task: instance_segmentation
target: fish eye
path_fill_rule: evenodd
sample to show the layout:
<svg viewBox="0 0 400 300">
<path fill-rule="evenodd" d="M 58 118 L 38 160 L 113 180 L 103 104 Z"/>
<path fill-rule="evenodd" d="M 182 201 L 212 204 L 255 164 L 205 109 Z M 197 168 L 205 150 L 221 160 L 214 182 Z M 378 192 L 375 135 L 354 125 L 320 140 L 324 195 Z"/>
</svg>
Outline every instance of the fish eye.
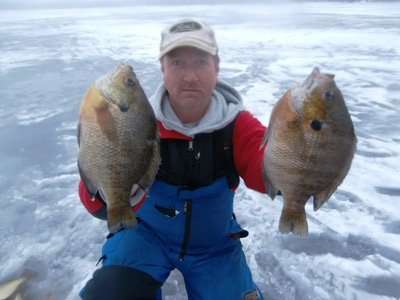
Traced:
<svg viewBox="0 0 400 300">
<path fill-rule="evenodd" d="M 327 100 L 332 100 L 333 98 L 333 93 L 329 91 L 326 91 L 324 95 L 324 99 Z"/>
<path fill-rule="evenodd" d="M 125 79 L 125 84 L 126 84 L 130 86 L 131 86 L 135 85 L 135 81 L 131 78 L 129 77 Z"/>
<path fill-rule="evenodd" d="M 313 120 L 311 123 L 311 128 L 316 131 L 320 131 L 322 128 L 322 124 L 321 122 L 317 120 Z"/>
</svg>

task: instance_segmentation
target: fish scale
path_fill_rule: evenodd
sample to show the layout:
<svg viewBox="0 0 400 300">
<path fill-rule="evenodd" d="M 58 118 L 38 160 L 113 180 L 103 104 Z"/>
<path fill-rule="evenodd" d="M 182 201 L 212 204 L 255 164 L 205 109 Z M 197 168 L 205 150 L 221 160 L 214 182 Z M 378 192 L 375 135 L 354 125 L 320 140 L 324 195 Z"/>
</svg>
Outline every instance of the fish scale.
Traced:
<svg viewBox="0 0 400 300">
<path fill-rule="evenodd" d="M 27 277 L 23 276 L 21 276 L 21 277 L 7 282 L 0 285 L 0 300 L 5 300 L 7 299 L 14 294 L 18 290 L 19 286 L 27 280 Z"/>
</svg>

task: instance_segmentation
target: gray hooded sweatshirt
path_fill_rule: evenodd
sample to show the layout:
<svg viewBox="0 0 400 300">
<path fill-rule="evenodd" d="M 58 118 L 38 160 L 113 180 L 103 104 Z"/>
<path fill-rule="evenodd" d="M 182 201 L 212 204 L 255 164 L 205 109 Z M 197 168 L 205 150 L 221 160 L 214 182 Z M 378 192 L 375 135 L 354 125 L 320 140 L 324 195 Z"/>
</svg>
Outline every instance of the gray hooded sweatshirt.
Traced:
<svg viewBox="0 0 400 300">
<path fill-rule="evenodd" d="M 214 90 L 211 96 L 211 102 L 203 118 L 197 124 L 185 124 L 180 121 L 173 110 L 168 100 L 168 93 L 163 82 L 158 87 L 155 93 L 149 100 L 155 113 L 156 117 L 163 125 L 168 130 L 174 130 L 184 135 L 192 138 L 199 133 L 209 133 L 219 129 L 223 128 L 235 119 L 237 115 L 243 108 L 243 101 L 238 92 L 224 81 L 218 81 Z"/>
</svg>

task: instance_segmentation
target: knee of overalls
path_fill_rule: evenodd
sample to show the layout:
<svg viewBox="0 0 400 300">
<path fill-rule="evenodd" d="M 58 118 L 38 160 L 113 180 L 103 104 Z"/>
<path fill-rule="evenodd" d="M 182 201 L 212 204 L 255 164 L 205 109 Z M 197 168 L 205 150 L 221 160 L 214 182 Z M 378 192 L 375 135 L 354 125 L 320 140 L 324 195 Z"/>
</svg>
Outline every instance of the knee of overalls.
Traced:
<svg viewBox="0 0 400 300">
<path fill-rule="evenodd" d="M 162 283 L 157 281 L 151 276 L 144 272 L 132 268 L 120 266 L 104 266 L 95 272 L 92 279 L 88 281 L 85 287 L 81 292 L 80 295 L 83 300 L 116 300 L 143 300 L 141 299 L 157 300 L 161 299 L 161 289 Z"/>
<path fill-rule="evenodd" d="M 189 299 L 204 300 L 212 299 L 229 300 L 260 300 L 264 299 L 260 291 L 254 282 L 248 265 L 240 243 L 236 239 L 227 239 L 225 243 L 213 248 L 209 253 L 194 257 L 187 257 L 186 262 L 187 266 L 180 266 L 185 279 L 185 284 Z"/>
<path fill-rule="evenodd" d="M 93 277 L 82 291 L 81 294 L 82 299 L 142 299 L 161 299 L 161 292 L 160 288 L 167 278 L 174 267 L 166 256 L 162 244 L 153 233 L 146 229 L 144 223 L 139 223 L 138 229 L 134 230 L 123 230 L 115 234 L 108 237 L 106 242 L 103 247 L 102 256 L 102 267 L 94 273 Z M 113 293 L 118 293 L 118 297 Z"/>
<path fill-rule="evenodd" d="M 167 279 L 169 274 L 174 268 L 166 253 L 167 253 L 168 249 L 151 230 L 142 222 L 140 222 L 138 228 L 135 230 L 123 230 L 109 237 L 103 247 L 102 256 L 102 266 L 113 266 L 118 265 L 136 269 L 148 274 L 158 281 L 163 282 Z"/>
</svg>

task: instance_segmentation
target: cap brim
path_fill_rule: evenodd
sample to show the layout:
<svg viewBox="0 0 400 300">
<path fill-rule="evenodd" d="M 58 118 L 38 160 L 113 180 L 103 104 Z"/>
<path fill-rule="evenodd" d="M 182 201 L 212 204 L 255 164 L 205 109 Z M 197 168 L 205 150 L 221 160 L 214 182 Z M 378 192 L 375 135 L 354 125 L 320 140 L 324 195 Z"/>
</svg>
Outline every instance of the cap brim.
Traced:
<svg viewBox="0 0 400 300">
<path fill-rule="evenodd" d="M 184 39 L 180 39 L 172 43 L 159 53 L 159 57 L 157 58 L 161 59 L 164 55 L 173 50 L 180 47 L 193 47 L 206 52 L 214 56 L 217 54 L 217 48 L 210 45 L 199 40 L 195 39 L 190 39 L 186 38 Z"/>
</svg>

